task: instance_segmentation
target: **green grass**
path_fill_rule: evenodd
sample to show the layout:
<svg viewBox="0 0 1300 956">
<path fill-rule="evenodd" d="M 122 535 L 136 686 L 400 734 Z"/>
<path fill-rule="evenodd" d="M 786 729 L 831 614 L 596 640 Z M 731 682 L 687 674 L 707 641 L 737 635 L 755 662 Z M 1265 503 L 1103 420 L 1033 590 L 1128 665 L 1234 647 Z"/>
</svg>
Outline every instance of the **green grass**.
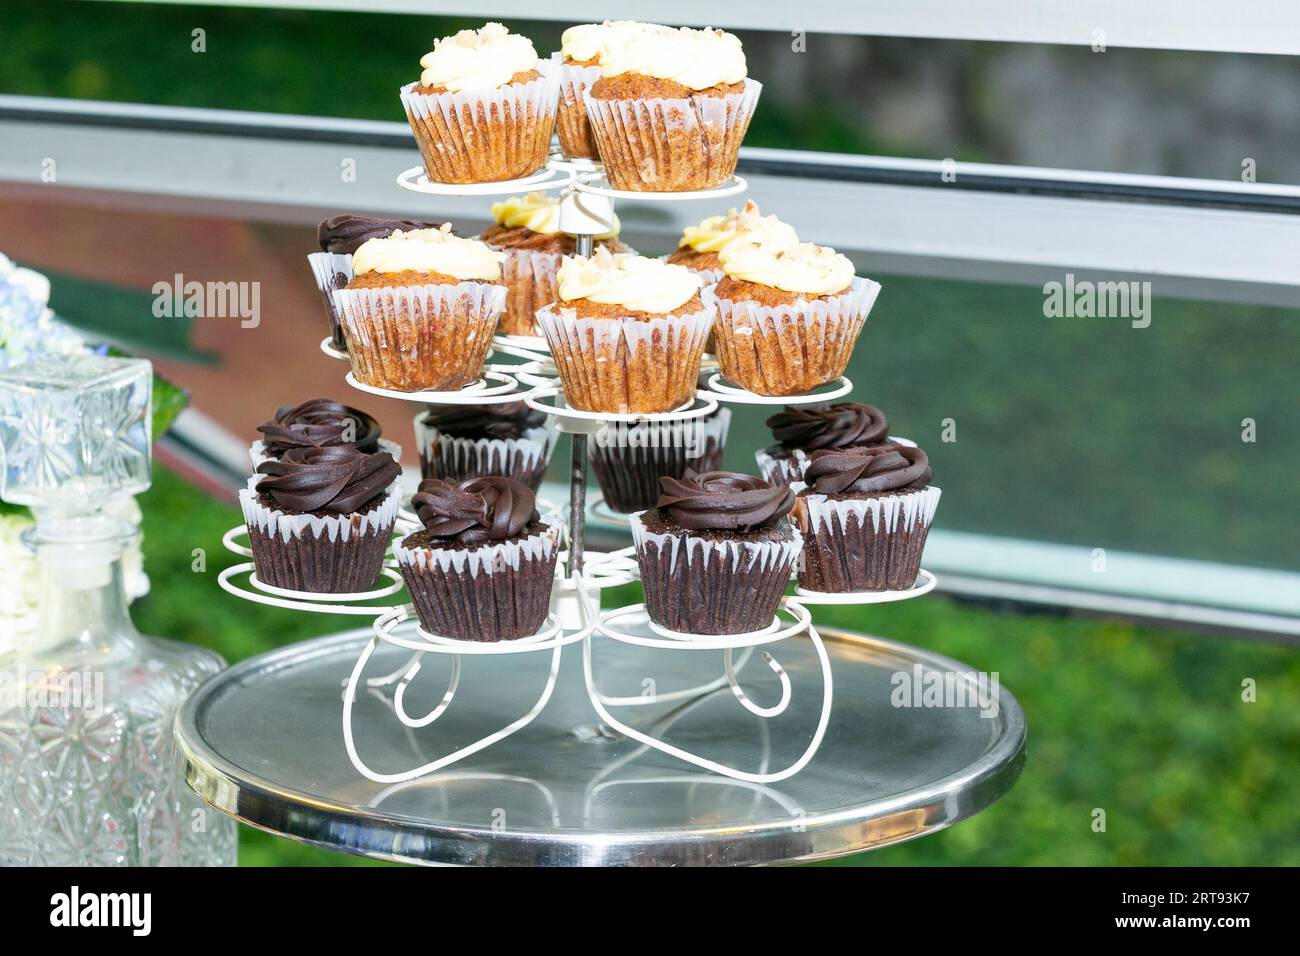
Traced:
<svg viewBox="0 0 1300 956">
<path fill-rule="evenodd" d="M 1020 781 L 1002 801 L 968 821 L 923 839 L 841 861 L 846 864 L 1131 865 L 1300 865 L 1300 824 L 1294 799 L 1300 784 L 1300 657 L 1294 650 L 1246 641 L 1137 627 L 1126 623 L 1007 615 L 934 598 L 870 609 L 828 608 L 818 612 L 818 622 L 879 634 L 955 657 L 980 670 L 995 671 L 1025 709 L 1029 726 L 1028 762 Z M 230 561 L 220 544 L 221 533 L 239 521 L 237 509 L 213 502 L 169 472 L 157 468 L 154 487 L 144 496 L 146 561 L 155 589 L 134 613 L 141 630 L 207 646 L 232 661 L 346 626 L 334 619 L 255 606 L 227 596 L 216 588 L 215 574 Z M 366 862 L 245 829 L 241 833 L 241 861 L 246 865 L 348 865 Z M 1257 684 L 1257 703 L 1242 702 L 1240 684 L 1248 677 Z M 1092 832 L 1093 809 L 1106 810 L 1107 832 Z M 206 549 L 206 571 L 193 572 L 194 548 Z"/>
</svg>

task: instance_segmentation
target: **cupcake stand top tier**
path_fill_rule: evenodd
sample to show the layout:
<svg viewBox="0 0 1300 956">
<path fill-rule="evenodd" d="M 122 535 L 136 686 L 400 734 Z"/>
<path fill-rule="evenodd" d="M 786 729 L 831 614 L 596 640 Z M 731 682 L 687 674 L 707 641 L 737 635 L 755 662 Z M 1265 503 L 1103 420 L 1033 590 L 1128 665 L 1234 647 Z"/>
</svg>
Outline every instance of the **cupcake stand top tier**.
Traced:
<svg viewBox="0 0 1300 956">
<path fill-rule="evenodd" d="M 979 693 L 972 670 L 940 656 L 863 635 L 814 628 L 808 605 L 902 600 L 929 592 L 936 580 L 926 571 L 909 591 L 854 595 L 794 594 L 764 631 L 721 638 L 666 632 L 647 620 L 639 605 L 601 612 L 600 591 L 637 578 L 631 551 L 591 555 L 584 551 L 586 438 L 610 421 L 681 421 L 709 414 L 722 402 L 781 405 L 834 400 L 853 387 L 845 377 L 805 396 L 771 398 L 738 389 L 713 372 L 693 403 L 655 416 L 588 413 L 566 408 L 543 341 L 525 336 L 496 336 L 493 349 L 522 363 L 488 363 L 480 380 L 454 392 L 401 393 L 347 381 L 363 391 L 428 404 L 481 404 L 525 400 L 573 436 L 568 538 L 551 615 L 540 633 L 521 641 L 469 646 L 412 627 L 410 607 L 359 605 L 397 593 L 401 583 L 390 562 L 379 588 L 364 595 L 313 595 L 279 591 L 257 582 L 251 562 L 225 569 L 222 588 L 247 600 L 300 610 L 374 617 L 373 627 L 291 646 L 244 662 L 204 686 L 186 705 L 176 727 L 190 785 L 216 808 L 258 827 L 336 849 L 406 862 L 557 865 L 605 864 L 776 863 L 827 858 L 899 842 L 949 825 L 986 807 L 1011 787 L 1023 763 L 1024 717 L 1012 695 L 995 686 L 984 708 L 897 706 L 892 691 L 903 674 L 919 689 L 929 680 Z M 416 192 L 486 196 L 562 188 L 561 225 L 585 255 L 613 218 L 613 200 L 674 201 L 728 197 L 747 188 L 742 178 L 700 193 L 630 193 L 611 189 L 597 164 L 554 157 L 540 173 L 514 182 L 458 186 L 430 183 L 419 167 L 400 174 L 398 184 Z M 724 668 L 710 679 L 703 659 L 721 651 Z M 241 556 L 251 556 L 232 528 L 225 544 Z M 765 648 L 784 640 L 781 664 Z M 326 339 L 321 350 L 346 360 Z M 765 665 L 741 674 L 753 657 Z M 561 652 L 581 642 L 581 656 Z"/>
</svg>

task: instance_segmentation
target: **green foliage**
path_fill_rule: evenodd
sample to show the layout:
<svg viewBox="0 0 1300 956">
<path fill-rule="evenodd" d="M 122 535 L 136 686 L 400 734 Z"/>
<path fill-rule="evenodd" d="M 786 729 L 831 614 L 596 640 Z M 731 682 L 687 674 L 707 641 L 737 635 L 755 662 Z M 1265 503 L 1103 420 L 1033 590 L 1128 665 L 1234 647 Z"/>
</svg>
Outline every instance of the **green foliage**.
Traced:
<svg viewBox="0 0 1300 956">
<path fill-rule="evenodd" d="M 1021 780 L 997 805 L 951 829 L 912 842 L 844 860 L 839 864 L 1299 865 L 1300 838 L 1293 797 L 1300 782 L 1300 657 L 1291 649 L 1226 638 L 1148 629 L 1124 623 L 1037 616 L 1009 616 L 936 598 L 872 608 L 824 608 L 817 613 L 819 623 L 878 634 L 957 658 L 979 670 L 996 671 L 1026 712 L 1029 727 L 1028 760 Z M 171 473 L 157 468 L 153 489 L 144 496 L 146 560 L 154 591 L 134 614 L 142 630 L 210 647 L 232 661 L 347 626 L 345 621 L 246 604 L 217 590 L 215 575 L 230 561 L 219 543 L 222 533 L 240 520 L 237 508 L 212 502 Z M 242 828 L 241 859 L 247 865 L 353 865 L 363 861 Z M 1243 703 L 1240 683 L 1247 677 L 1257 682 L 1258 703 Z M 1092 833 L 1092 811 L 1106 810 L 1107 832 Z M 192 571 L 196 548 L 205 549 L 206 571 Z M 634 587 L 621 596 L 636 601 Z"/>
</svg>

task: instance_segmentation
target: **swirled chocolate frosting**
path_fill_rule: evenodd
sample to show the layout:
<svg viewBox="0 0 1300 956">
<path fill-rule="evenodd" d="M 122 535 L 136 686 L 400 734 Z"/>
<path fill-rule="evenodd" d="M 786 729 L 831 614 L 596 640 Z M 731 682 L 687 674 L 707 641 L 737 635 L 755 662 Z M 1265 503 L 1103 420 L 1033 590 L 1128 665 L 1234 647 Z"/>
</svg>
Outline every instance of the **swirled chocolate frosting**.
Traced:
<svg viewBox="0 0 1300 956">
<path fill-rule="evenodd" d="M 311 399 L 295 406 L 281 406 L 277 411 L 274 419 L 257 427 L 263 435 L 266 454 L 277 456 L 292 448 L 352 445 L 362 452 L 372 453 L 378 450 L 378 443 L 382 430 L 376 420 L 366 413 L 329 399 Z M 353 436 L 350 441 L 344 439 L 348 435 Z"/>
<path fill-rule="evenodd" d="M 519 439 L 526 431 L 542 427 L 545 422 L 546 415 L 531 408 L 525 402 L 516 402 L 478 406 L 438 406 L 426 412 L 424 418 L 426 424 L 451 437 L 462 438 Z"/>
<path fill-rule="evenodd" d="M 323 447 L 291 448 L 281 458 L 265 460 L 257 469 L 264 477 L 257 483 L 257 490 L 270 496 L 280 507 L 297 512 L 323 512 L 340 515 L 358 512 L 384 492 L 400 474 L 400 467 L 387 452 L 367 454 L 349 445 Z"/>
<path fill-rule="evenodd" d="M 518 480 L 509 477 L 492 476 L 472 478 L 456 483 L 438 479 L 425 479 L 412 497 L 412 506 L 430 537 L 465 545 L 506 540 L 520 536 L 532 525 L 540 520 L 533 491 Z"/>
<path fill-rule="evenodd" d="M 795 497 L 794 492 L 785 487 L 776 487 L 757 477 L 733 472 L 713 471 L 697 474 L 689 470 L 682 479 L 667 477 L 660 478 L 661 493 L 656 506 L 687 530 L 749 530 L 774 524 L 791 510 Z"/>
<path fill-rule="evenodd" d="M 932 481 L 932 473 L 927 454 L 919 448 L 888 444 L 876 447 L 839 450 L 824 450 L 813 453 L 805 470 L 805 482 L 811 491 L 831 495 L 836 494 L 867 495 L 924 488 Z"/>
<path fill-rule="evenodd" d="M 798 448 L 808 451 L 876 444 L 886 440 L 889 426 L 883 413 L 872 405 L 850 402 L 814 405 L 801 408 L 789 407 L 767 419 L 766 423 L 776 440 L 785 448 Z"/>
<path fill-rule="evenodd" d="M 431 222 L 363 217 L 350 214 L 343 214 L 321 221 L 318 226 L 318 240 L 321 251 L 353 255 L 362 244 L 369 239 L 386 237 L 396 230 L 408 231 L 417 229 L 440 228 L 441 224 Z"/>
</svg>

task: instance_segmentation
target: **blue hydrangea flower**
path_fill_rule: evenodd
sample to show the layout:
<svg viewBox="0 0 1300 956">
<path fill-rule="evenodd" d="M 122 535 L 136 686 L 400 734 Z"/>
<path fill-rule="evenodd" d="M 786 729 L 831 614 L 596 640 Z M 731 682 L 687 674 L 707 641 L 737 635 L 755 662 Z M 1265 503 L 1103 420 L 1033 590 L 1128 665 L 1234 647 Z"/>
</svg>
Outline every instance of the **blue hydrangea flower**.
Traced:
<svg viewBox="0 0 1300 956">
<path fill-rule="evenodd" d="M 57 319 L 48 305 L 50 285 L 46 277 L 32 270 L 19 267 L 0 253 L 0 369 L 19 365 L 38 355 L 71 355 L 105 351 L 103 347 L 92 347 L 75 331 Z"/>
</svg>

